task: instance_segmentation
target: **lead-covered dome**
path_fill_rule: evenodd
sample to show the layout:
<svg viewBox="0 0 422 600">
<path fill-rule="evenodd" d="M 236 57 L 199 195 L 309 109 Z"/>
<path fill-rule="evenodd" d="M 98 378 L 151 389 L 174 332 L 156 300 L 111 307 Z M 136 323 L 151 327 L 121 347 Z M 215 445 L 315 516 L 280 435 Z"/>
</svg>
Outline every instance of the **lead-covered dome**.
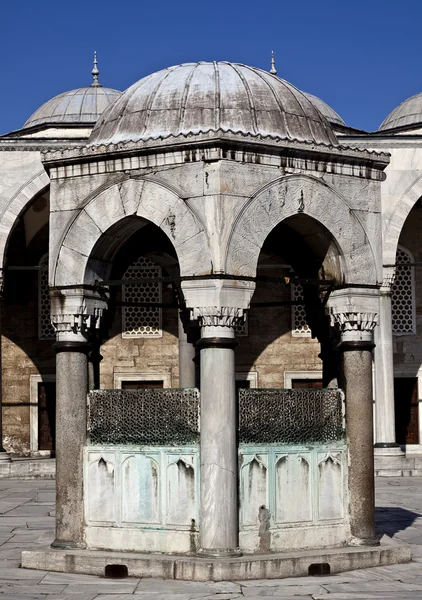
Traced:
<svg viewBox="0 0 422 600">
<path fill-rule="evenodd" d="M 418 93 L 401 103 L 397 108 L 392 111 L 382 123 L 379 128 L 379 131 L 401 127 L 410 127 L 410 126 L 422 123 L 422 93 Z"/>
<path fill-rule="evenodd" d="M 41 125 L 55 125 L 59 124 L 63 125 L 67 124 L 72 125 L 80 124 L 93 125 L 108 106 L 114 102 L 122 93 L 113 89 L 97 86 L 92 86 L 87 88 L 81 88 L 65 92 L 56 96 L 45 103 L 33 113 L 23 126 L 25 128 Z"/>
<path fill-rule="evenodd" d="M 103 87 L 99 82 L 98 77 L 99 73 L 96 52 L 94 52 L 94 65 L 92 71 L 93 80 L 90 87 L 86 87 L 72 90 L 62 93 L 49 100 L 36 110 L 26 122 L 23 127 L 24 128 L 46 125 L 56 126 L 59 125 L 83 125 L 92 126 L 108 106 L 114 102 L 123 93 L 117 90 Z"/>
<path fill-rule="evenodd" d="M 335 110 L 320 98 L 309 93 L 306 93 L 306 95 L 310 100 L 318 109 L 323 115 L 331 124 L 338 125 L 346 126 L 346 124 L 342 118 L 338 114 Z"/>
<path fill-rule="evenodd" d="M 331 126 L 305 94 L 289 83 L 265 71 L 240 64 L 224 62 L 200 62 L 173 66 L 147 76 L 129 87 L 113 105 L 105 111 L 94 127 L 88 145 L 117 144 L 121 142 L 160 139 L 175 136 L 213 132 L 229 132 L 330 145 L 339 145 Z"/>
</svg>

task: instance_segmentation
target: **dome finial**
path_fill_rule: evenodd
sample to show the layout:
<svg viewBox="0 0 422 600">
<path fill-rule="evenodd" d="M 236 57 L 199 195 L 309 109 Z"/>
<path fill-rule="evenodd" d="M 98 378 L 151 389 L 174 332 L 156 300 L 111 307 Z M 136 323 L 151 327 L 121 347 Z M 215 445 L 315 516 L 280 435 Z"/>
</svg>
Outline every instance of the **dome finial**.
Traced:
<svg viewBox="0 0 422 600">
<path fill-rule="evenodd" d="M 93 81 L 91 85 L 91 87 L 101 87 L 101 85 L 98 80 L 99 71 L 97 67 L 97 55 L 95 50 L 94 53 L 94 65 L 92 71 Z"/>
<path fill-rule="evenodd" d="M 271 54 L 271 66 L 270 73 L 274 75 L 278 74 L 277 73 L 277 71 L 275 67 L 274 51 L 272 51 Z"/>
</svg>

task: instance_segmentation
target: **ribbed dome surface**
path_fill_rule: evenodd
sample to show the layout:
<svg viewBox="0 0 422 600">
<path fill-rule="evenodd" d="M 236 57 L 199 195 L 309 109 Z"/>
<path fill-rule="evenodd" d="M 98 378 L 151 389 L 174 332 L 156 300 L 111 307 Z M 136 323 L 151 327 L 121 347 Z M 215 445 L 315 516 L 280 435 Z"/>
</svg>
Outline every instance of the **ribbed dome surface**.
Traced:
<svg viewBox="0 0 422 600">
<path fill-rule="evenodd" d="M 121 95 L 119 91 L 97 85 L 73 90 L 60 94 L 45 103 L 33 113 L 23 126 L 25 128 L 43 124 L 92 124 L 96 122 L 105 109 Z"/>
<path fill-rule="evenodd" d="M 330 125 L 304 93 L 287 82 L 259 69 L 239 64 L 224 62 L 198 62 L 170 67 L 141 79 L 125 91 L 122 95 L 102 116 L 95 125 L 89 141 L 89 145 L 114 144 L 122 142 L 164 138 L 175 136 L 211 132 L 230 132 L 283 139 L 304 141 L 328 145 L 339 145 Z"/>
<path fill-rule="evenodd" d="M 343 119 L 339 116 L 337 112 L 321 99 L 320 98 L 309 93 L 306 93 L 306 95 L 310 101 L 314 104 L 323 115 L 330 123 L 338 125 L 346 125 Z"/>
<path fill-rule="evenodd" d="M 402 102 L 398 107 L 391 112 L 379 127 L 379 131 L 399 127 L 403 127 L 417 124 L 422 122 L 422 93 L 419 93 Z"/>
</svg>

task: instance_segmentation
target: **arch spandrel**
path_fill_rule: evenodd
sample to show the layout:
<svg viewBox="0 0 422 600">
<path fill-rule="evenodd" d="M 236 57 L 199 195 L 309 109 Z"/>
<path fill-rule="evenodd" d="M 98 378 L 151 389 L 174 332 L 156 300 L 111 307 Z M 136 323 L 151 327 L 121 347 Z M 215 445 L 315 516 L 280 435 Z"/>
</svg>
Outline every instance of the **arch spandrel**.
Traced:
<svg viewBox="0 0 422 600">
<path fill-rule="evenodd" d="M 139 217 L 139 223 L 149 221 L 164 231 L 174 246 L 179 261 L 181 275 L 200 275 L 212 272 L 212 263 L 206 235 L 201 224 L 184 202 L 174 191 L 165 186 L 149 180 L 139 179 L 130 179 L 112 185 L 90 199 L 56 238 L 56 248 L 51 248 L 51 253 L 54 263 L 51 268 L 50 285 L 54 286 L 89 283 L 94 274 L 89 265 L 89 260 L 100 261 L 101 257 L 93 255 L 94 249 L 102 237 L 108 237 L 112 246 L 116 240 L 110 236 L 109 230 L 128 217 Z"/>
<path fill-rule="evenodd" d="M 272 182 L 258 192 L 250 199 L 237 218 L 230 234 L 226 259 L 226 271 L 232 275 L 255 276 L 259 254 L 266 238 L 279 223 L 292 216 L 303 214 L 313 218 L 324 226 L 332 235 L 338 247 L 341 258 L 344 280 L 350 283 L 373 284 L 377 282 L 377 273 L 376 260 L 367 235 L 359 219 L 344 199 L 326 184 L 312 177 L 301 175 L 289 175 Z"/>
</svg>

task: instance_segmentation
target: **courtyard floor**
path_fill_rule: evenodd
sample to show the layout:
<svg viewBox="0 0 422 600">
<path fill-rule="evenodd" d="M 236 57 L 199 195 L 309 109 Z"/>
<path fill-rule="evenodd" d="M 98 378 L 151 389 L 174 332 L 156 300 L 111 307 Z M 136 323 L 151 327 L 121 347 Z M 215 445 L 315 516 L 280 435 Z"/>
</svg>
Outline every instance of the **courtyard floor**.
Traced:
<svg viewBox="0 0 422 600">
<path fill-rule="evenodd" d="M 334 600 L 355 600 L 375 598 L 387 600 L 422 599 L 422 478 L 378 478 L 376 482 L 377 494 L 377 520 L 379 532 L 385 533 L 411 545 L 414 558 L 414 563 L 354 571 L 337 575 L 276 580 L 217 583 L 200 583 L 130 578 L 115 580 L 85 575 L 72 575 L 23 569 L 19 568 L 21 550 L 47 546 L 54 538 L 54 480 L 0 480 L 0 600 L 155 600 L 230 600 L 240 598 L 251 600 L 267 596 L 287 600 L 302 598 Z"/>
</svg>

